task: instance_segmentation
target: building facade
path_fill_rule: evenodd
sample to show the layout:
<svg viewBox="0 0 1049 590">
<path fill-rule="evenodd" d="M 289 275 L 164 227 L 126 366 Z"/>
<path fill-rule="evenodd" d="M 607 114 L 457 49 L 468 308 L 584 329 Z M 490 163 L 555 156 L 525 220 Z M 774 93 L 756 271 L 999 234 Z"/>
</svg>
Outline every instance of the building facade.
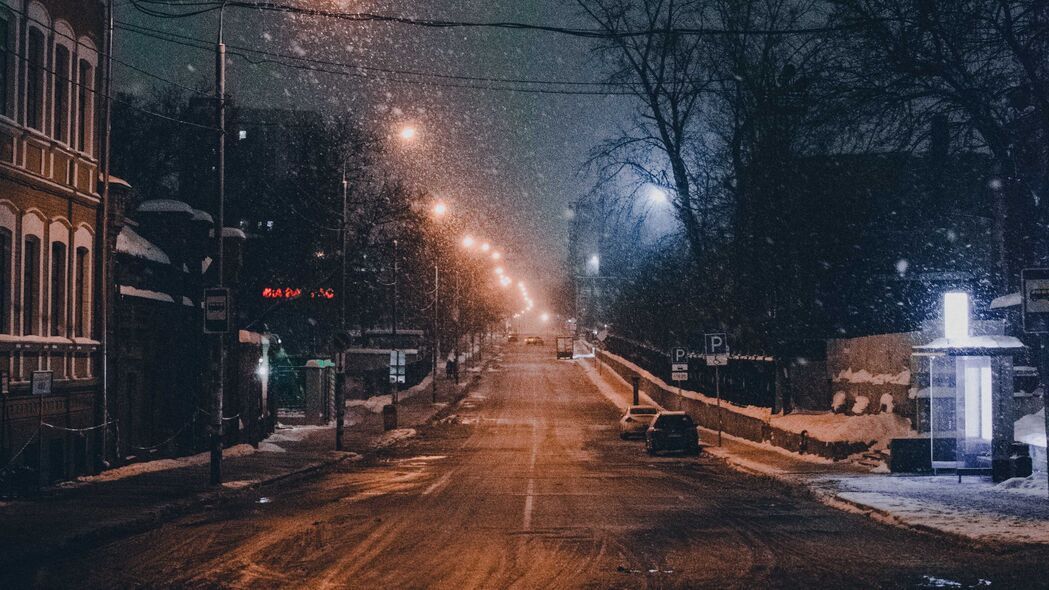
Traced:
<svg viewBox="0 0 1049 590">
<path fill-rule="evenodd" d="M 101 419 L 98 371 L 98 327 L 95 320 L 98 222 L 101 203 L 99 184 L 99 96 L 104 7 L 100 0 L 0 0 L 0 368 L 4 382 L 2 429 L 0 443 L 0 478 L 47 483 L 92 470 L 94 429 Z M 40 382 L 52 378 L 51 394 L 34 395 L 31 384 L 37 371 Z"/>
</svg>

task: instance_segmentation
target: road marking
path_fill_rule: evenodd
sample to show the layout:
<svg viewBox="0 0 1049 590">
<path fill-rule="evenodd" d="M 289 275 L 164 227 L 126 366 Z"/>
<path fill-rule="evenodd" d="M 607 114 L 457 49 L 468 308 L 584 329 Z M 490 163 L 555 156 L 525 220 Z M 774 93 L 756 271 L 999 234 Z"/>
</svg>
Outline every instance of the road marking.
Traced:
<svg viewBox="0 0 1049 590">
<path fill-rule="evenodd" d="M 523 526 L 522 525 L 523 530 L 527 531 L 531 530 L 531 526 L 534 498 L 534 479 L 530 478 L 528 483 L 527 494 L 524 507 Z"/>
</svg>

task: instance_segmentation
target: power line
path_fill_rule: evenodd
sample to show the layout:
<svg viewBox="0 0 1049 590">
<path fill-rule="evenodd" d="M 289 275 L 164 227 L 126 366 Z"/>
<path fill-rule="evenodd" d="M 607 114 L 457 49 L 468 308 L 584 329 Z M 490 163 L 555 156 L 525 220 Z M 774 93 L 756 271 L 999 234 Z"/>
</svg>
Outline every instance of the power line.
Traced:
<svg viewBox="0 0 1049 590">
<path fill-rule="evenodd" d="M 380 22 L 430 28 L 489 28 L 553 33 L 583 38 L 610 40 L 655 35 L 699 35 L 720 36 L 753 35 L 777 36 L 814 35 L 851 30 L 865 25 L 867 21 L 859 22 L 786 29 L 727 29 L 707 27 L 659 27 L 637 30 L 617 31 L 544 25 L 511 21 L 460 21 L 436 19 L 427 19 L 362 12 L 347 12 L 308 8 L 273 2 L 249 2 L 237 0 L 214 0 L 210 2 L 198 2 L 191 5 L 212 7 L 201 11 L 219 10 L 222 6 L 299 15 L 320 17 L 353 22 Z M 132 0 L 133 4 L 141 10 L 140 3 L 145 2 L 156 5 L 175 6 L 188 6 L 192 4 L 158 0 Z M 194 14 L 160 13 L 167 18 L 178 18 Z"/>
</svg>

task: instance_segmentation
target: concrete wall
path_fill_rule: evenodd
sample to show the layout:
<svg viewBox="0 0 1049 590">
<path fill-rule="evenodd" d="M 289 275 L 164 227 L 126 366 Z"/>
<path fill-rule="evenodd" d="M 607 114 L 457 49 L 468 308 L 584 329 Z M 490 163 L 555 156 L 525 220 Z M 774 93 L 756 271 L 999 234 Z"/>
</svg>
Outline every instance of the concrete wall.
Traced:
<svg viewBox="0 0 1049 590">
<path fill-rule="evenodd" d="M 720 416 L 723 431 L 730 435 L 757 442 L 767 442 L 792 451 L 809 453 L 840 461 L 850 455 L 869 449 L 867 444 L 860 443 L 835 443 L 818 441 L 773 427 L 761 418 L 732 411 L 730 403 L 722 402 L 723 407 Z M 717 429 L 719 421 L 719 412 L 716 404 L 678 395 L 676 388 L 666 387 L 654 381 L 642 378 L 640 382 L 640 389 L 665 409 L 685 411 L 700 425 L 709 429 Z M 637 372 L 619 357 L 599 350 L 597 354 L 601 362 L 628 381 Z"/>
<path fill-rule="evenodd" d="M 843 392 L 847 398 L 846 408 L 851 410 L 858 396 L 866 396 L 870 403 L 865 413 L 878 413 L 880 398 L 887 393 L 893 396 L 895 413 L 908 417 L 913 417 L 913 402 L 909 401 L 908 393 L 911 386 L 911 357 L 912 347 L 918 344 L 920 339 L 919 333 L 897 333 L 846 339 L 833 339 L 828 341 L 827 352 L 827 370 L 831 385 L 832 393 Z"/>
</svg>

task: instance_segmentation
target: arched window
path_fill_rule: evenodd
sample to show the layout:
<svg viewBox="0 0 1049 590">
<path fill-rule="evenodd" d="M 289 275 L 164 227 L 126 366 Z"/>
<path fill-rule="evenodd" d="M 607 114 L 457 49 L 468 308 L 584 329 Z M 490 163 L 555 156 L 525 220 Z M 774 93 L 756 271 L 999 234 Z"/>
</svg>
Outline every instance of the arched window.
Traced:
<svg viewBox="0 0 1049 590">
<path fill-rule="evenodd" d="M 16 75 L 19 62 L 16 58 L 18 51 L 18 19 L 16 14 L 9 8 L 0 2 L 0 115 L 13 119 L 15 115 Z"/>
<path fill-rule="evenodd" d="M 76 290 L 74 316 L 76 337 L 89 337 L 90 315 L 90 304 L 89 281 L 91 269 L 90 252 L 85 246 L 76 248 L 75 286 Z"/>
<path fill-rule="evenodd" d="M 66 327 L 67 267 L 67 248 L 65 243 L 54 241 L 51 245 L 51 266 L 50 289 L 50 314 L 51 336 L 64 336 Z"/>
<path fill-rule="evenodd" d="M 30 235 L 25 238 L 23 248 L 23 269 L 22 326 L 24 335 L 32 335 L 38 333 L 40 306 L 40 239 L 36 236 Z"/>
<path fill-rule="evenodd" d="M 7 334 L 12 334 L 11 317 L 11 298 L 13 279 L 11 271 L 13 255 L 13 233 L 6 228 L 0 227 L 0 333 Z"/>
<path fill-rule="evenodd" d="M 94 238 L 90 228 L 86 225 L 80 225 L 75 231 L 73 241 L 74 257 L 70 262 L 73 266 L 73 276 L 74 282 L 72 288 L 73 297 L 71 315 L 73 326 L 73 333 L 75 337 L 86 338 L 92 337 L 92 287 L 93 271 L 92 246 Z"/>
<path fill-rule="evenodd" d="M 75 38 L 72 30 L 64 21 L 56 21 L 53 72 L 53 137 L 60 142 L 70 144 L 70 139 L 72 110 L 71 112 L 73 80 L 72 72 L 73 54 L 72 46 Z"/>
<path fill-rule="evenodd" d="M 95 70 L 97 63 L 97 52 L 93 44 L 89 39 L 82 37 L 78 42 L 78 47 L 80 58 L 77 65 L 77 77 L 76 81 L 77 93 L 77 150 L 86 153 L 93 153 L 95 105 Z"/>
<path fill-rule="evenodd" d="M 44 122 L 45 54 L 45 42 L 43 32 L 36 27 L 30 27 L 28 37 L 26 104 L 26 126 L 42 131 Z"/>
</svg>

